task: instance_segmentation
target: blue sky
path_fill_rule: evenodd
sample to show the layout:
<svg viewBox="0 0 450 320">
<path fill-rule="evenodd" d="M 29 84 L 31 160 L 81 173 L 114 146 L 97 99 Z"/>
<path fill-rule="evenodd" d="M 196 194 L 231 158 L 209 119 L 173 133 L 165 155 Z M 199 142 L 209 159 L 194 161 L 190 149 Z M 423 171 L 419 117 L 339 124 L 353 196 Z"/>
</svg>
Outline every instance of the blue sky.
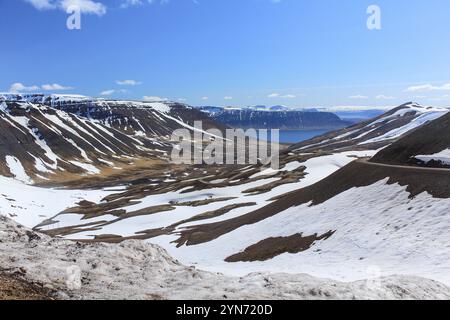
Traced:
<svg viewBox="0 0 450 320">
<path fill-rule="evenodd" d="M 1 72 L 0 91 L 31 91 L 81 94 L 114 98 L 138 99 L 157 97 L 183 101 L 195 105 L 228 105 L 281 104 L 298 107 L 359 106 L 391 106 L 412 100 L 431 105 L 450 106 L 450 0 L 370 0 L 309 0 L 139 0 L 0 0 Z M 61 9 L 72 3 L 82 5 L 81 30 L 66 29 L 67 13 Z M 368 5 L 377 4 L 381 10 L 382 30 L 369 30 L 366 25 Z"/>
</svg>

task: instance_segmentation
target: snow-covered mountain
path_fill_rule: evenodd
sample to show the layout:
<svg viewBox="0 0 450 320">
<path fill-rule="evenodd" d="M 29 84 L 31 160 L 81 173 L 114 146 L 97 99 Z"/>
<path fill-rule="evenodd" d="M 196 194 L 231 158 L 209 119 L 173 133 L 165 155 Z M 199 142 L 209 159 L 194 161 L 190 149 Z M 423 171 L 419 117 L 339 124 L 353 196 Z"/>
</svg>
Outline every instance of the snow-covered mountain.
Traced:
<svg viewBox="0 0 450 320">
<path fill-rule="evenodd" d="M 159 159 L 171 151 L 170 135 L 176 128 L 185 128 L 192 129 L 193 120 L 202 120 L 204 128 L 224 128 L 224 126 L 214 122 L 202 113 L 185 105 L 174 103 L 98 100 L 80 96 L 35 95 L 2 94 L 0 98 L 0 138 L 2 145 L 0 152 L 0 174 L 30 182 L 49 179 L 55 174 L 63 175 L 72 174 L 98 174 L 104 169 L 120 169 L 125 165 L 133 163 L 138 159 Z"/>
<path fill-rule="evenodd" d="M 291 146 L 290 149 L 305 152 L 321 150 L 325 151 L 330 150 L 342 150 L 358 148 L 363 149 L 368 149 L 379 148 L 391 143 L 406 134 L 430 122 L 439 118 L 448 113 L 449 109 L 432 107 L 425 107 L 413 102 L 409 102 L 391 110 L 375 118 L 354 125 L 338 131 L 331 132 L 325 135 L 317 137 L 311 140 L 302 142 Z"/>
<path fill-rule="evenodd" d="M 273 112 L 282 111 L 286 112 L 287 111 L 296 111 L 296 110 L 287 106 L 281 105 L 268 106 L 262 105 L 252 105 L 254 106 L 239 107 L 235 107 L 229 106 L 225 107 L 213 106 L 203 106 L 195 107 L 205 113 L 214 114 L 231 110 L 245 110 Z M 313 111 L 310 109 L 306 110 L 301 110 L 304 111 Z M 316 111 L 318 110 L 313 110 Z"/>
<path fill-rule="evenodd" d="M 407 135 L 403 138 L 391 144 L 375 156 L 373 161 L 394 165 L 427 166 L 425 167 L 450 167 L 450 113 L 446 113 L 445 115 L 437 119 L 418 128 Z"/>
</svg>

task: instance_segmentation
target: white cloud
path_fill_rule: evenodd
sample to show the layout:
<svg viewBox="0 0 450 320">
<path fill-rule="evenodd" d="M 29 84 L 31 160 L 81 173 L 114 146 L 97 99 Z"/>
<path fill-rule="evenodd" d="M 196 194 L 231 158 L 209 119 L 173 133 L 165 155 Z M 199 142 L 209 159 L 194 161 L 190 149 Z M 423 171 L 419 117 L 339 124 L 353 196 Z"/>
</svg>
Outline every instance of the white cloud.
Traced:
<svg viewBox="0 0 450 320">
<path fill-rule="evenodd" d="M 405 89 L 405 92 L 421 92 L 440 91 L 450 91 L 450 83 L 446 83 L 448 84 L 444 84 L 441 86 L 434 86 L 430 84 L 419 85 L 415 86 L 407 87 L 409 88 Z"/>
<path fill-rule="evenodd" d="M 54 0 L 26 0 L 24 1 L 29 3 L 37 9 L 40 10 L 45 10 L 54 9 L 57 7 Z"/>
<path fill-rule="evenodd" d="M 379 95 L 375 97 L 375 99 L 380 100 L 391 100 L 396 98 L 392 96 L 383 95 Z"/>
<path fill-rule="evenodd" d="M 29 3 L 34 7 L 39 10 L 45 10 L 58 9 L 65 11 L 70 7 L 75 6 L 80 9 L 81 13 L 88 14 L 93 14 L 101 16 L 105 14 L 108 8 L 102 3 L 91 0 L 23 0 L 28 3 Z"/>
<path fill-rule="evenodd" d="M 231 100 L 234 98 L 230 96 L 226 96 L 225 95 L 224 100 Z"/>
<path fill-rule="evenodd" d="M 106 14 L 107 9 L 105 5 L 99 2 L 97 2 L 90 0 L 60 0 L 60 6 L 65 12 L 69 8 L 73 6 L 80 8 L 81 13 L 90 14 L 95 14 L 100 16 Z"/>
<path fill-rule="evenodd" d="M 111 90 L 105 90 L 100 93 L 101 96 L 109 96 L 116 93 L 120 93 L 124 94 L 129 92 L 128 91 L 124 89 L 118 89 L 120 90 L 113 89 L 109 89 Z"/>
<path fill-rule="evenodd" d="M 101 92 L 100 95 L 103 96 L 109 96 L 115 93 L 115 90 L 113 89 L 109 90 L 106 90 Z"/>
<path fill-rule="evenodd" d="M 41 90 L 46 91 L 55 91 L 68 90 L 72 90 L 73 88 L 74 87 L 64 86 L 56 83 L 50 84 L 45 84 L 41 86 L 34 85 L 28 86 L 25 85 L 21 83 L 13 83 L 10 88 L 10 92 L 36 92 Z"/>
<path fill-rule="evenodd" d="M 151 4 L 156 3 L 165 4 L 169 3 L 169 0 L 161 0 L 157 1 L 153 0 L 122 0 L 122 2 L 120 6 L 120 8 L 127 8 L 135 6 L 140 6 L 144 4 L 145 3 Z M 198 3 L 196 2 L 194 1 L 194 3 Z"/>
<path fill-rule="evenodd" d="M 53 84 L 46 84 L 42 85 L 42 89 L 46 91 L 54 91 L 65 90 L 69 90 L 73 89 L 73 87 L 65 86 L 55 83 Z"/>
<path fill-rule="evenodd" d="M 142 84 L 143 83 L 135 80 L 118 80 L 115 82 L 119 85 L 123 85 L 134 86 Z"/>
<path fill-rule="evenodd" d="M 159 102 L 168 101 L 168 99 L 167 98 L 163 98 L 156 96 L 145 96 L 144 95 L 143 100 L 148 101 L 155 102 Z"/>
<path fill-rule="evenodd" d="M 205 96 L 200 99 L 204 100 L 208 100 L 210 98 Z"/>
<path fill-rule="evenodd" d="M 354 95 L 349 97 L 351 99 L 368 99 L 368 96 L 362 95 Z"/>
<path fill-rule="evenodd" d="M 179 98 L 178 101 L 183 102 L 187 101 L 187 99 L 185 98 Z"/>
<path fill-rule="evenodd" d="M 123 1 L 120 6 L 122 8 L 127 8 L 129 7 L 142 5 L 144 3 L 140 0 L 123 0 Z"/>
<path fill-rule="evenodd" d="M 20 83 L 13 83 L 11 86 L 9 91 L 13 93 L 26 92 L 32 92 L 39 91 L 40 87 L 35 85 L 29 86 L 25 86 L 24 84 Z"/>
<path fill-rule="evenodd" d="M 282 94 L 277 93 L 273 93 L 268 95 L 268 98 L 282 98 L 291 99 L 296 98 L 296 95 L 290 94 L 280 95 Z"/>
</svg>

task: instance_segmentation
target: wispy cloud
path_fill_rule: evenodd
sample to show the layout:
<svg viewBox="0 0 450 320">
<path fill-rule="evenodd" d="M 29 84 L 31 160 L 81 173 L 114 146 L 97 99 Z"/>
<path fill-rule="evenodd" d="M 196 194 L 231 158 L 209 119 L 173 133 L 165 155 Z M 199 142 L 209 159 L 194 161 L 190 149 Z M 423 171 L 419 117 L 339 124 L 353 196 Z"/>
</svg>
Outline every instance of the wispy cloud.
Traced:
<svg viewBox="0 0 450 320">
<path fill-rule="evenodd" d="M 35 85 L 27 86 L 21 83 L 15 83 L 11 85 L 9 91 L 13 93 L 24 92 L 32 92 L 39 91 L 40 89 L 40 87 Z"/>
<path fill-rule="evenodd" d="M 353 95 L 348 98 L 352 99 L 367 99 L 370 97 L 363 95 Z"/>
<path fill-rule="evenodd" d="M 117 93 L 122 93 L 120 94 L 128 93 L 128 91 L 124 89 L 118 89 L 120 90 L 115 89 L 111 89 L 109 90 L 105 90 L 100 93 L 101 96 L 110 96 Z"/>
<path fill-rule="evenodd" d="M 37 9 L 40 10 L 46 10 L 55 9 L 57 6 L 54 0 L 24 0 L 24 1 L 29 3 Z"/>
<path fill-rule="evenodd" d="M 109 96 L 115 93 L 115 90 L 113 89 L 109 90 L 106 90 L 101 92 L 100 95 L 103 96 Z"/>
<path fill-rule="evenodd" d="M 278 93 L 273 93 L 266 96 L 269 98 L 280 98 L 291 99 L 296 98 L 296 95 L 291 94 L 287 94 L 283 95 Z"/>
<path fill-rule="evenodd" d="M 226 96 L 225 95 L 224 100 L 231 100 L 234 98 L 230 96 Z"/>
<path fill-rule="evenodd" d="M 66 90 L 70 90 L 74 89 L 73 87 L 60 85 L 60 84 L 55 83 L 53 84 L 46 84 L 42 85 L 42 89 L 48 91 L 55 91 Z"/>
<path fill-rule="evenodd" d="M 438 86 L 433 85 L 429 84 L 426 84 L 408 87 L 409 88 L 405 89 L 405 92 L 421 92 L 440 91 L 450 91 L 450 83 L 449 83 Z"/>
<path fill-rule="evenodd" d="M 120 8 L 127 8 L 135 6 L 139 6 L 143 4 L 142 0 L 122 0 L 124 1 L 120 4 Z"/>
<path fill-rule="evenodd" d="M 392 96 L 389 96 L 381 94 L 382 95 L 377 95 L 375 98 L 375 99 L 380 100 L 392 100 L 396 98 Z"/>
<path fill-rule="evenodd" d="M 118 80 L 115 82 L 119 85 L 134 86 L 142 84 L 143 83 L 135 80 Z"/>
<path fill-rule="evenodd" d="M 148 101 L 155 102 L 159 102 L 168 101 L 168 99 L 167 98 L 163 98 L 156 96 L 145 96 L 144 95 L 143 100 Z"/>
<path fill-rule="evenodd" d="M 102 3 L 97 1 L 89 0 L 23 0 L 30 4 L 38 10 L 48 10 L 59 9 L 65 11 L 70 8 L 74 6 L 79 8 L 81 13 L 88 14 L 93 14 L 101 16 L 107 13 L 107 7 Z"/>
<path fill-rule="evenodd" d="M 155 4 L 153 3 L 165 4 L 169 3 L 169 0 L 122 0 L 122 2 L 119 7 L 124 9 L 130 7 L 141 6 L 147 3 L 148 4 Z M 196 3 L 197 4 L 199 2 L 194 1 L 194 3 Z"/>
</svg>

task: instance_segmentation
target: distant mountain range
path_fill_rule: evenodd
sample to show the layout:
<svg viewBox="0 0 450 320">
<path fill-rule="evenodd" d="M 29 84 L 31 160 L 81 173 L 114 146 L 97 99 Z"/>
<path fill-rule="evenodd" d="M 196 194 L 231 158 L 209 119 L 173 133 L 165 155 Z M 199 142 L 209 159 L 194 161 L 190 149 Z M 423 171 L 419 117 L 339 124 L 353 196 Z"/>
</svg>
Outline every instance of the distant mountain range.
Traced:
<svg viewBox="0 0 450 320">
<path fill-rule="evenodd" d="M 355 123 L 365 120 L 377 117 L 381 115 L 387 111 L 385 110 L 375 109 L 371 109 L 369 110 L 350 110 L 334 111 L 332 112 L 341 118 L 341 119 Z"/>
<path fill-rule="evenodd" d="M 275 106 L 251 106 L 242 108 L 228 107 L 204 106 L 197 108 L 216 121 L 235 128 L 245 128 L 295 130 L 331 130 L 343 128 L 353 123 L 339 118 L 336 114 L 329 112 L 322 112 L 315 109 L 308 109 L 296 110 L 285 106 L 277 105 Z"/>
</svg>

